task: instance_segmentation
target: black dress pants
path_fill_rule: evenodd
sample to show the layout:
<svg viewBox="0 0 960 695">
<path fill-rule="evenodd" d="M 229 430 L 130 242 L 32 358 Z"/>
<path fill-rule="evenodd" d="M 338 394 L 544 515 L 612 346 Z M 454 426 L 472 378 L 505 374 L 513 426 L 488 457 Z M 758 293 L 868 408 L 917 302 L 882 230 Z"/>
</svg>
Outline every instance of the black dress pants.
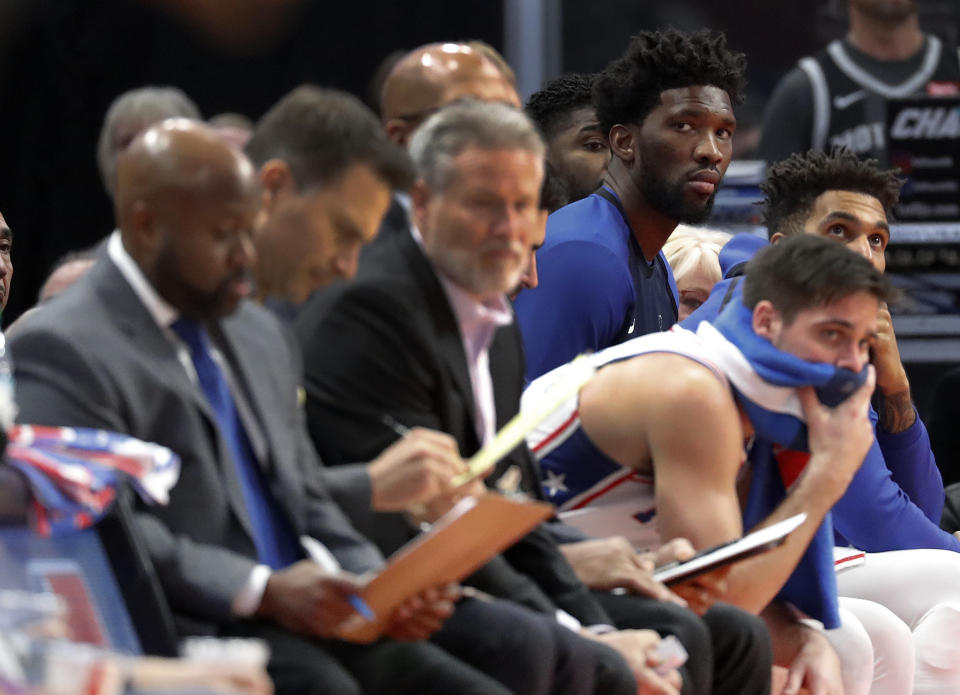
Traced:
<svg viewBox="0 0 960 695">
<path fill-rule="evenodd" d="M 356 645 L 338 641 L 309 639 L 272 625 L 250 621 L 230 630 L 232 635 L 261 638 L 268 643 L 271 653 L 267 669 L 274 683 L 276 695 L 500 695 L 509 695 L 510 691 L 494 679 L 484 674 L 429 642 L 400 642 L 385 639 L 369 645 Z"/>
<path fill-rule="evenodd" d="M 581 637 L 556 622 L 554 618 L 506 601 L 467 599 L 458 603 L 455 612 L 429 642 L 406 643 L 385 639 L 369 645 L 356 645 L 334 640 L 313 640 L 260 621 L 246 621 L 228 629 L 230 635 L 263 638 L 272 650 L 268 668 L 278 695 L 360 694 L 433 695 L 589 695 L 636 695 L 636 683 L 625 661 L 614 649 Z"/>
<path fill-rule="evenodd" d="M 518 695 L 591 695 L 595 693 L 636 695 L 636 683 L 624 659 L 612 648 L 584 638 L 557 623 L 553 616 L 537 613 L 509 601 L 468 599 L 459 603 L 454 614 L 430 640 L 462 660 L 494 678 Z"/>
<path fill-rule="evenodd" d="M 689 655 L 688 661 L 681 669 L 684 695 L 768 695 L 771 687 L 772 650 L 766 626 L 761 619 L 733 606 L 717 603 L 701 618 L 686 608 L 645 597 L 594 592 L 619 629 L 652 629 L 664 636 L 672 634 L 683 644 Z"/>
<path fill-rule="evenodd" d="M 767 695 L 771 688 L 771 671 L 773 663 L 772 647 L 768 630 L 762 619 L 734 606 L 720 603 L 713 606 L 702 618 L 710 630 L 714 654 L 714 694 L 721 695 L 743 694 L 748 695 Z"/>
</svg>

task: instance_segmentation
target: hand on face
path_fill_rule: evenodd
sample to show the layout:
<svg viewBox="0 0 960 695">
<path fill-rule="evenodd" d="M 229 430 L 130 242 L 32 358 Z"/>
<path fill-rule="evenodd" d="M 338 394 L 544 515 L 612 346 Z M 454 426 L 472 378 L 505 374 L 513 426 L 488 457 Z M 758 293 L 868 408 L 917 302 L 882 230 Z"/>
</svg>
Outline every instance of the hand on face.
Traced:
<svg viewBox="0 0 960 695">
<path fill-rule="evenodd" d="M 892 394 L 909 390 L 909 386 L 904 368 L 902 363 L 889 309 L 886 304 L 882 304 L 878 312 L 877 337 L 872 349 L 872 362 L 876 369 L 876 375 L 877 385 L 883 394 Z"/>
<path fill-rule="evenodd" d="M 860 466 L 874 439 L 873 427 L 868 416 L 868 407 L 876 382 L 876 370 L 869 364 L 867 379 L 859 389 L 835 408 L 830 408 L 821 404 L 812 387 L 805 387 L 797 391 L 808 427 L 808 438 L 811 457 L 805 472 L 821 476 L 832 494 L 841 495 Z"/>
</svg>

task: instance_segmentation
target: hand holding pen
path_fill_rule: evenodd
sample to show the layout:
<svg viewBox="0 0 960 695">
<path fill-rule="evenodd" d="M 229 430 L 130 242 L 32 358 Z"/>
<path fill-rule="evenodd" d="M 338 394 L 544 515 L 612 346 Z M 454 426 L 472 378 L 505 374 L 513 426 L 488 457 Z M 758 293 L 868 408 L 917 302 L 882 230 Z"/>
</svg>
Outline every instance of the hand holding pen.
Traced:
<svg viewBox="0 0 960 695">
<path fill-rule="evenodd" d="M 456 441 L 445 433 L 418 427 L 410 429 L 386 415 L 383 423 L 401 437 L 366 466 L 371 480 L 371 503 L 374 510 L 384 512 L 407 511 L 448 495 L 458 494 L 452 481 L 466 471 L 466 466 L 459 453 Z"/>
<path fill-rule="evenodd" d="M 377 618 L 361 596 L 365 585 L 365 579 L 344 571 L 330 572 L 311 558 L 270 573 L 256 616 L 280 625 L 296 633 L 319 638 L 341 638 L 352 621 L 360 620 L 373 622 Z M 453 611 L 453 604 L 459 597 L 459 586 L 452 584 L 430 588 L 404 601 L 383 622 L 381 628 L 384 633 L 396 639 L 409 640 L 425 639 L 438 630 Z"/>
</svg>

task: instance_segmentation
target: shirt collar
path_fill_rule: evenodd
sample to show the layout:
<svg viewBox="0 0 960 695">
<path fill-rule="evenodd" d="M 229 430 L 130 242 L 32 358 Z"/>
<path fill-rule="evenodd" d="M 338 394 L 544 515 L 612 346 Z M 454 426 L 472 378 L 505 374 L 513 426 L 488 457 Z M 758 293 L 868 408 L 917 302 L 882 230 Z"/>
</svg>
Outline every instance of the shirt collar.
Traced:
<svg viewBox="0 0 960 695">
<path fill-rule="evenodd" d="M 395 200 L 404 210 L 411 221 L 412 219 L 412 199 L 409 193 L 400 191 L 394 193 Z"/>
<path fill-rule="evenodd" d="M 463 333 L 467 335 L 475 330 L 487 327 L 493 327 L 497 328 L 508 325 L 513 322 L 513 314 L 506 297 L 502 295 L 482 302 L 478 301 L 458 285 L 444 276 L 442 272 L 438 272 L 438 278 L 444 290 Z"/>
<path fill-rule="evenodd" d="M 124 247 L 119 231 L 115 230 L 111 235 L 107 244 L 107 251 L 108 255 L 158 325 L 163 328 L 168 328 L 179 316 L 179 312 L 159 295 L 143 273 L 137 264 Z"/>
</svg>

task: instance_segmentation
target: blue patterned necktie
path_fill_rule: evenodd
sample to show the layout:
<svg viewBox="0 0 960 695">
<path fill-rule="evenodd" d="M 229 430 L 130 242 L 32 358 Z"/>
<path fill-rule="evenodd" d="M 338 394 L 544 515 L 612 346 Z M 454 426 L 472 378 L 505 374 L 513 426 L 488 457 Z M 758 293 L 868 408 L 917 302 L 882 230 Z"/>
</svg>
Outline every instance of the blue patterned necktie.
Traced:
<svg viewBox="0 0 960 695">
<path fill-rule="evenodd" d="M 284 516 L 271 492 L 263 471 L 257 461 L 245 429 L 241 421 L 226 378 L 211 354 L 209 337 L 203 325 L 193 319 L 180 318 L 171 325 L 172 330 L 187 344 L 201 388 L 214 412 L 221 434 L 229 449 L 230 457 L 234 463 L 254 537 L 254 542 L 260 562 L 274 569 L 286 567 L 302 557 L 297 540 L 288 520 Z"/>
</svg>

